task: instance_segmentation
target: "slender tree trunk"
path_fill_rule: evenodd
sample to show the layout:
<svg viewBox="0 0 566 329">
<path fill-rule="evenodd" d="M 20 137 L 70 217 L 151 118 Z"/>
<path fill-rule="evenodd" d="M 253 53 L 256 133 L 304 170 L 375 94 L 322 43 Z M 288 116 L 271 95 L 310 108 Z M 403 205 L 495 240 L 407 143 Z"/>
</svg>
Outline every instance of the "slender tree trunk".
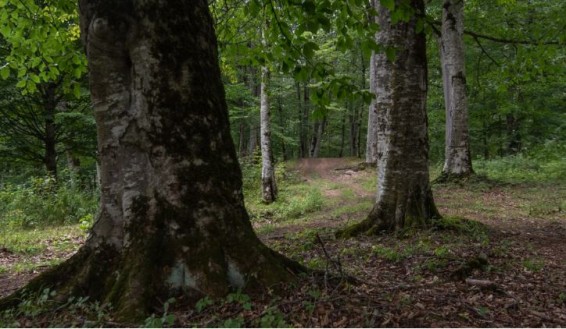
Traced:
<svg viewBox="0 0 566 329">
<path fill-rule="evenodd" d="M 350 135 L 350 155 L 356 157 L 359 155 L 359 143 L 358 139 L 360 135 L 359 129 L 360 130 L 358 114 L 354 104 L 352 102 L 348 102 L 348 106 L 350 114 L 349 113 Z"/>
<path fill-rule="evenodd" d="M 42 89 L 43 99 L 43 111 L 45 128 L 44 141 L 44 162 L 47 173 L 56 180 L 58 176 L 57 159 L 58 156 L 56 147 L 57 143 L 57 125 L 55 122 L 55 117 L 58 101 L 55 92 L 57 86 L 54 84 L 48 84 Z"/>
<path fill-rule="evenodd" d="M 374 98 L 371 103 L 369 107 L 368 114 L 368 123 L 366 143 L 366 163 L 371 164 L 377 164 L 377 125 L 378 121 L 377 118 L 377 114 L 376 99 Z M 376 59 L 377 57 L 375 53 L 372 53 L 370 60 L 370 90 L 375 96 L 376 92 L 376 64 L 377 66 Z"/>
<path fill-rule="evenodd" d="M 310 99 L 308 87 L 306 81 L 303 86 L 302 103 L 302 116 L 301 120 L 302 124 L 302 129 L 303 127 L 301 138 L 301 143 L 302 157 L 310 157 L 309 138 L 309 127 Z"/>
<path fill-rule="evenodd" d="M 279 123 L 280 127 L 284 127 L 287 125 L 286 124 L 281 97 L 278 97 L 277 102 L 277 108 L 279 116 Z M 287 161 L 289 158 L 287 148 L 287 144 L 283 138 L 281 142 L 283 161 Z"/>
<path fill-rule="evenodd" d="M 254 157 L 258 142 L 258 127 L 250 123 L 249 128 L 249 133 L 248 148 L 247 155 L 253 158 Z"/>
<path fill-rule="evenodd" d="M 44 161 L 47 172 L 53 178 L 57 179 L 58 175 L 57 161 L 56 138 L 56 125 L 54 119 L 54 112 L 49 111 L 45 117 L 45 137 L 44 141 L 45 151 Z"/>
<path fill-rule="evenodd" d="M 463 18 L 464 0 L 444 0 L 443 8 L 442 31 L 440 42 L 440 55 L 442 67 L 443 86 L 445 99 L 446 116 L 445 161 L 441 177 L 445 179 L 466 177 L 473 174 L 468 127 L 468 113 L 466 89 L 465 56 L 463 34 Z"/>
<path fill-rule="evenodd" d="M 505 119 L 505 124 L 507 136 L 507 144 L 505 150 L 505 155 L 513 155 L 519 153 L 521 150 L 522 146 L 520 130 L 520 120 L 512 113 L 506 114 Z"/>
<path fill-rule="evenodd" d="M 322 140 L 323 134 L 326 126 L 327 120 L 325 116 L 323 119 L 315 122 L 313 131 L 313 135 L 311 140 L 310 155 L 311 158 L 318 158 L 319 156 Z"/>
<path fill-rule="evenodd" d="M 245 133 L 245 124 L 242 120 L 239 124 L 239 138 L 238 149 L 239 157 L 244 157 L 247 155 L 246 152 Z"/>
<path fill-rule="evenodd" d="M 378 119 L 378 181 L 376 202 L 367 219 L 338 233 L 339 236 L 346 237 L 362 233 L 373 234 L 383 231 L 393 231 L 407 227 L 427 227 L 432 225 L 434 219 L 439 217 L 433 198 L 429 181 L 428 162 L 428 143 L 426 105 L 427 75 L 426 43 L 424 32 L 416 32 L 416 18 L 412 18 L 409 22 L 399 22 L 391 25 L 391 12 L 375 1 L 380 28 L 375 41 L 384 46 L 396 46 L 396 57 L 391 61 L 382 53 L 377 54 L 376 91 L 380 97 L 376 100 Z M 417 15 L 424 15 L 424 4 L 422 0 L 411 0 L 411 5 Z"/>
<path fill-rule="evenodd" d="M 270 105 L 268 92 L 269 74 L 268 68 L 265 65 L 261 70 L 260 112 L 261 128 L 260 137 L 262 160 L 262 200 L 266 203 L 271 203 L 276 200 L 277 192 L 271 144 L 270 109 Z"/>
<path fill-rule="evenodd" d="M 69 296 L 89 296 L 94 300 L 111 303 L 120 319 L 143 319 L 151 307 L 172 296 L 181 294 L 194 300 L 206 295 L 221 296 L 233 289 L 263 289 L 291 279 L 290 269 L 297 269 L 296 265 L 263 245 L 253 232 L 243 201 L 241 173 L 230 133 L 228 115 L 217 59 L 217 47 L 207 2 L 203 0 L 181 1 L 118 1 L 80 0 L 81 31 L 89 62 L 91 92 L 97 126 L 101 181 L 100 211 L 87 242 L 72 258 L 35 279 L 27 287 L 28 291 L 48 287 L 55 289 L 60 300 L 66 301 Z M 0 303 L 0 307 L 19 302 L 22 291 Z"/>
<path fill-rule="evenodd" d="M 346 122 L 346 116 L 345 112 L 342 116 L 341 125 L 341 138 L 339 156 L 340 158 L 343 157 L 344 153 L 345 144 L 345 140 Z"/>
</svg>

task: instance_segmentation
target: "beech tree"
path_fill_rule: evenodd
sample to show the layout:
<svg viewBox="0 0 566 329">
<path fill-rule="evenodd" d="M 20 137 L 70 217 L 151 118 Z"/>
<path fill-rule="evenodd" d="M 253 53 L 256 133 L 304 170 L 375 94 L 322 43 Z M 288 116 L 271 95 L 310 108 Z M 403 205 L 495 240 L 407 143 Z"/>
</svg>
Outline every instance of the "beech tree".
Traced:
<svg viewBox="0 0 566 329">
<path fill-rule="evenodd" d="M 277 190 L 271 143 L 270 107 L 268 91 L 269 73 L 267 66 L 263 66 L 261 69 L 260 114 L 260 133 L 262 160 L 262 200 L 267 203 L 272 203 L 277 198 Z"/>
<path fill-rule="evenodd" d="M 373 234 L 382 231 L 393 231 L 407 227 L 425 227 L 433 225 L 433 220 L 440 217 L 435 205 L 429 181 L 427 119 L 426 108 L 427 74 L 426 42 L 424 31 L 417 29 L 419 19 L 424 13 L 424 4 L 422 0 L 411 0 L 409 9 L 398 5 L 404 1 L 386 3 L 377 1 L 374 3 L 380 28 L 375 41 L 387 50 L 376 54 L 376 92 L 378 96 L 376 103 L 378 126 L 377 151 L 377 173 L 378 177 L 376 201 L 372 210 L 365 220 L 338 233 L 339 236 L 346 237 L 362 233 Z"/>
<path fill-rule="evenodd" d="M 225 295 L 232 289 L 247 288 L 261 289 L 290 280 L 290 272 L 300 267 L 266 247 L 253 232 L 243 201 L 241 174 L 230 132 L 223 87 L 220 77 L 215 36 L 206 0 L 180 1 L 149 0 L 145 1 L 80 0 L 81 36 L 87 52 L 91 91 L 98 133 L 98 151 L 100 156 L 101 192 L 99 213 L 86 244 L 67 261 L 34 279 L 27 287 L 32 290 L 47 287 L 55 288 L 61 300 L 67 300 L 68 296 L 86 296 L 112 304 L 119 317 L 126 319 L 139 318 L 161 299 L 181 293 L 193 298 Z M 3 302 L 4 306 L 18 299 L 17 293 Z"/>
<path fill-rule="evenodd" d="M 445 160 L 441 179 L 448 179 L 468 176 L 473 173 L 470 148 L 468 121 L 468 113 L 466 87 L 465 58 L 463 34 L 464 30 L 463 22 L 464 0 L 445 0 L 443 4 L 442 25 L 442 30 L 439 42 L 446 117 L 445 148 Z"/>
</svg>

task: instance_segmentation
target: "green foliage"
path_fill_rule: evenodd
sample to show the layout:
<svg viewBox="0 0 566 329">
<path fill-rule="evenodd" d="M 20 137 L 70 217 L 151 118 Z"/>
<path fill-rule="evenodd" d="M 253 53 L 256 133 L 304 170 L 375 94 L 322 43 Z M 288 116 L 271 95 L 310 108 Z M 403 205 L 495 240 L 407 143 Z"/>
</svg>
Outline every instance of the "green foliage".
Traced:
<svg viewBox="0 0 566 329">
<path fill-rule="evenodd" d="M 252 309 L 251 299 L 249 295 L 242 293 L 239 289 L 238 291 L 231 293 L 226 296 L 225 301 L 227 303 L 233 303 L 240 304 L 243 309 L 248 311 Z"/>
<path fill-rule="evenodd" d="M 283 163 L 276 164 L 276 178 L 279 190 L 278 199 L 274 203 L 267 205 L 262 202 L 259 194 L 261 181 L 261 168 L 259 163 L 243 163 L 242 168 L 243 172 L 244 192 L 246 203 L 250 217 L 254 220 L 278 221 L 298 218 L 312 212 L 320 210 L 324 205 L 325 201 L 321 193 L 320 188 L 312 185 L 299 184 L 298 178 L 293 175 L 293 173 L 287 172 Z"/>
<path fill-rule="evenodd" d="M 478 174 L 487 176 L 488 178 L 500 181 L 516 183 L 521 182 L 549 182 L 566 179 L 566 159 L 547 155 L 539 157 L 531 157 L 521 154 L 490 160 L 478 160 L 474 161 L 474 168 Z"/>
<path fill-rule="evenodd" d="M 372 252 L 378 256 L 392 262 L 398 262 L 408 257 L 412 252 L 412 250 L 405 250 L 401 251 L 391 248 L 379 245 L 375 245 L 373 246 L 372 247 Z"/>
<path fill-rule="evenodd" d="M 273 307 L 269 307 L 268 309 L 262 316 L 259 320 L 259 327 L 264 328 L 286 328 L 290 327 L 288 323 L 284 320 L 284 316 L 277 308 Z"/>
<path fill-rule="evenodd" d="M 529 258 L 530 259 L 525 259 L 522 263 L 523 267 L 528 271 L 533 272 L 540 272 L 544 267 L 544 261 L 539 259 L 535 259 Z"/>
<path fill-rule="evenodd" d="M 458 217 L 450 216 L 445 216 L 441 219 L 435 223 L 435 228 L 439 230 L 443 230 L 454 231 L 458 233 L 466 235 L 475 240 L 486 244 L 489 240 L 487 226 L 479 222 Z"/>
<path fill-rule="evenodd" d="M 206 296 L 201 299 L 195 304 L 195 308 L 199 313 L 206 309 L 209 306 L 214 304 L 214 301 L 208 296 Z"/>
<path fill-rule="evenodd" d="M 163 304 L 163 312 L 161 316 L 157 316 L 153 314 L 149 317 L 145 319 L 143 328 L 164 328 L 173 326 L 175 322 L 175 316 L 168 313 L 170 305 L 175 302 L 175 298 L 171 298 Z"/>
<path fill-rule="evenodd" d="M 227 319 L 222 322 L 221 323 L 218 327 L 229 328 L 241 328 L 244 326 L 245 322 L 244 318 L 241 316 L 237 316 L 239 317 L 229 318 Z"/>
<path fill-rule="evenodd" d="M 39 2 L 32 0 L 0 0 L 1 11 L 0 18 L 0 34 L 10 47 L 10 52 L 5 60 L 5 64 L 0 65 L 0 78 L 5 79 L 14 74 L 18 80 L 16 87 L 21 89 L 24 94 L 37 92 L 40 85 L 50 83 L 62 83 L 64 92 L 79 97 L 82 89 L 77 82 L 86 72 L 86 58 L 80 46 L 77 7 L 72 1 L 62 0 L 48 2 Z"/>
<path fill-rule="evenodd" d="M 97 206 L 97 194 L 91 191 L 84 191 L 73 187 L 68 183 L 57 183 L 52 177 L 37 177 L 29 179 L 29 183 L 15 186 L 9 184 L 0 189 L 0 225 L 1 229 L 20 228 L 33 228 L 48 225 L 57 225 L 91 221 Z M 88 223 L 84 223 L 85 228 Z"/>
</svg>

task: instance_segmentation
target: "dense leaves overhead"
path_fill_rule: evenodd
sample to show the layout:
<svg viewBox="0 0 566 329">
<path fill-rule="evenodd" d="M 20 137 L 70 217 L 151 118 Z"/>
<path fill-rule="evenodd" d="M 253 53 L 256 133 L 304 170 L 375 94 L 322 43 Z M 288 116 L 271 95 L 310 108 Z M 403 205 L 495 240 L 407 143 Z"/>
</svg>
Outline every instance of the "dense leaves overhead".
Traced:
<svg viewBox="0 0 566 329">
<path fill-rule="evenodd" d="M 0 77 L 5 79 L 12 75 L 18 79 L 17 86 L 24 93 L 33 93 L 37 91 L 40 84 L 51 83 L 61 84 L 65 93 L 70 93 L 80 97 L 80 86 L 77 82 L 86 72 L 86 59 L 80 46 L 78 20 L 75 2 L 66 0 L 51 1 L 17 0 L 0 0 L 0 33 L 9 50 L 9 54 L 0 63 Z"/>
</svg>

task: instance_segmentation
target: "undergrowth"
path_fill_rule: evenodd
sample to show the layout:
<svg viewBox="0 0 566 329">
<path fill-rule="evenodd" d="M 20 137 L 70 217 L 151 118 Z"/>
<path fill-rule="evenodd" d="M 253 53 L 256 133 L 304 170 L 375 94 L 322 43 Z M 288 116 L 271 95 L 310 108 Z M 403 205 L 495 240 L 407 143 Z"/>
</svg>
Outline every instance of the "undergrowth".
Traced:
<svg viewBox="0 0 566 329">
<path fill-rule="evenodd" d="M 285 163 L 280 163 L 276 164 L 276 180 L 278 188 L 278 196 L 275 202 L 271 204 L 266 204 L 261 201 L 261 163 L 252 161 L 242 163 L 243 181 L 244 194 L 246 202 L 246 207 L 252 220 L 274 222 L 295 219 L 322 209 L 325 202 L 319 187 L 315 185 L 304 184 L 296 174 L 287 170 Z"/>
<path fill-rule="evenodd" d="M 0 191 L 0 230 L 29 229 L 48 226 L 79 223 L 83 221 L 91 221 L 97 207 L 97 193 L 91 190 L 76 187 L 71 181 L 62 181 L 56 182 L 52 177 L 32 177 L 25 183 L 16 185 L 4 184 Z"/>
</svg>

